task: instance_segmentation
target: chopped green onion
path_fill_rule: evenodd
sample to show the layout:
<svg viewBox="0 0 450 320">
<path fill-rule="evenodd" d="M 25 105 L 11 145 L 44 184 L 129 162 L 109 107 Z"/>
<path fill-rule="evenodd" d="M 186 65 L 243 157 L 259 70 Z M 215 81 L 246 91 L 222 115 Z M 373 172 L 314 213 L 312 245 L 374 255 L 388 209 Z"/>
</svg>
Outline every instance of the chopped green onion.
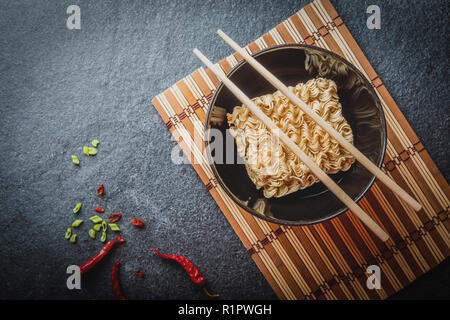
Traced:
<svg viewBox="0 0 450 320">
<path fill-rule="evenodd" d="M 113 224 L 109 224 L 109 228 L 110 227 L 112 231 L 120 231 L 120 229 L 118 225 L 114 223 Z"/>
<path fill-rule="evenodd" d="M 102 226 L 102 224 L 100 223 L 96 224 L 95 224 L 93 228 L 95 231 L 100 231 L 100 230 Z"/>
<path fill-rule="evenodd" d="M 71 156 L 72 160 L 72 161 L 75 165 L 79 165 L 80 162 L 77 156 L 73 155 Z"/>
<path fill-rule="evenodd" d="M 83 148 L 83 152 L 85 155 L 89 155 L 89 147 L 88 146 L 84 146 Z"/>
<path fill-rule="evenodd" d="M 71 233 L 71 228 L 68 228 L 65 235 L 65 239 L 69 239 L 71 237 L 72 231 Z"/>
<path fill-rule="evenodd" d="M 72 236 L 70 238 L 70 242 L 74 244 L 75 243 L 76 243 L 77 238 L 77 234 L 72 234 Z"/>
<path fill-rule="evenodd" d="M 96 148 L 88 148 L 88 155 L 95 155 L 99 152 L 98 151 Z"/>
<path fill-rule="evenodd" d="M 102 233 L 101 240 L 103 242 L 105 242 L 107 237 L 107 233 L 105 231 Z"/>
<path fill-rule="evenodd" d="M 90 229 L 89 232 L 89 236 L 93 239 L 95 239 L 96 235 L 96 231 L 94 229 Z"/>
<path fill-rule="evenodd" d="M 97 147 L 99 144 L 100 143 L 99 140 L 95 139 L 93 140 L 92 140 L 91 144 L 95 147 Z"/>
<path fill-rule="evenodd" d="M 108 231 L 107 230 L 107 225 L 106 221 L 102 221 L 102 227 L 104 232 Z"/>
<path fill-rule="evenodd" d="M 82 206 L 82 203 L 78 203 L 73 209 L 73 213 L 78 213 Z"/>
<path fill-rule="evenodd" d="M 103 221 L 102 218 L 96 215 L 90 218 L 90 220 L 95 224 L 101 223 Z"/>
<path fill-rule="evenodd" d="M 79 220 L 75 220 L 72 224 L 72 228 L 73 227 L 75 228 L 80 226 L 83 222 L 83 220 L 77 219 Z"/>
</svg>

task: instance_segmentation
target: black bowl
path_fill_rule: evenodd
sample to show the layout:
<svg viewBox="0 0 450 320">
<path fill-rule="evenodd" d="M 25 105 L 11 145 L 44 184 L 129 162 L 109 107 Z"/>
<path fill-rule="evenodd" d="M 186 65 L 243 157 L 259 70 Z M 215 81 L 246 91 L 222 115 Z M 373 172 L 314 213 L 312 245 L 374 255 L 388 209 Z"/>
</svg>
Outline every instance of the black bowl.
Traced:
<svg viewBox="0 0 450 320">
<path fill-rule="evenodd" d="M 320 182 L 312 186 L 280 198 L 265 198 L 262 191 L 257 189 L 249 177 L 242 161 L 237 154 L 235 142 L 227 130 L 228 126 L 226 120 L 219 124 L 211 122 L 212 110 L 216 105 L 226 109 L 228 113 L 232 113 L 234 107 L 242 105 L 228 89 L 220 83 L 211 101 L 206 120 L 205 129 L 206 153 L 216 179 L 230 197 L 240 206 L 255 216 L 277 224 L 304 225 L 322 222 L 337 216 L 349 209 Z M 386 128 L 383 110 L 372 87 L 365 77 L 351 64 L 338 55 L 320 48 L 304 45 L 282 45 L 258 51 L 252 56 L 289 87 L 301 82 L 305 82 L 319 76 L 334 80 L 338 87 L 338 93 L 343 109 L 343 114 L 353 131 L 355 146 L 374 163 L 381 166 L 386 146 Z M 358 162 L 354 162 L 350 170 L 329 176 L 355 201 L 359 201 L 373 184 L 375 177 Z M 227 75 L 245 94 L 251 98 L 277 91 L 245 61 L 241 61 Z M 212 128 L 219 130 L 223 139 L 217 140 L 217 131 L 208 130 Z M 216 150 L 223 143 L 223 152 L 220 157 Z M 229 145 L 234 144 L 233 148 L 228 148 L 228 156 L 226 147 L 227 141 Z M 214 149 L 210 146 L 214 140 Z"/>
</svg>

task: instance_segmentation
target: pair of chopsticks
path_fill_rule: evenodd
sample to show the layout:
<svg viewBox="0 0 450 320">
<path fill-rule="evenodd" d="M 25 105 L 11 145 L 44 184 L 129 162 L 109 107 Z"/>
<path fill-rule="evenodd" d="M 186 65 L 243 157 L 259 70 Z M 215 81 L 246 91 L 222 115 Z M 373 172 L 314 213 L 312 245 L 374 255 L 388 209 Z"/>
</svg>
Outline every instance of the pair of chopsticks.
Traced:
<svg viewBox="0 0 450 320">
<path fill-rule="evenodd" d="M 276 125 L 270 118 L 265 115 L 253 101 L 249 98 L 208 59 L 196 48 L 192 51 L 223 83 L 242 103 L 246 105 L 255 116 L 299 158 L 321 181 L 340 200 L 371 230 L 383 241 L 389 240 L 389 235 L 371 218 L 312 160 L 280 129 Z M 349 142 L 320 116 L 315 111 L 310 108 L 262 65 L 222 31 L 218 29 L 217 34 L 237 52 L 258 72 L 277 89 L 281 91 L 291 102 L 295 104 L 335 139 L 346 149 L 365 167 L 390 189 L 417 211 L 421 209 L 421 205 L 383 172 L 353 145 Z"/>
</svg>

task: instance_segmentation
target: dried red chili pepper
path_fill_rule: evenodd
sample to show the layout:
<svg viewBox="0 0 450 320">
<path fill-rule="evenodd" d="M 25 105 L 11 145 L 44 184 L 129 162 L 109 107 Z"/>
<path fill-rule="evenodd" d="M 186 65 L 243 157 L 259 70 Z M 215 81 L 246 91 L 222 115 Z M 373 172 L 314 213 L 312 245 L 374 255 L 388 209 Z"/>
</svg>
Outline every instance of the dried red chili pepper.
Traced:
<svg viewBox="0 0 450 320">
<path fill-rule="evenodd" d="M 207 295 L 211 297 L 215 297 L 220 296 L 217 294 L 213 295 L 208 292 L 205 286 L 205 279 L 197 267 L 194 266 L 192 262 L 189 261 L 186 257 L 178 255 L 169 255 L 160 253 L 157 249 L 152 248 L 153 251 L 159 256 L 165 259 L 170 259 L 175 261 L 183 267 L 184 269 L 188 274 L 191 279 L 191 281 L 200 286 L 201 286 L 204 291 Z"/>
<path fill-rule="evenodd" d="M 145 226 L 145 223 L 142 221 L 136 218 L 132 218 L 134 219 L 131 219 L 131 222 L 134 226 L 141 227 L 141 228 Z"/>
<path fill-rule="evenodd" d="M 104 193 L 104 185 L 102 184 L 101 183 L 97 190 L 98 195 L 103 195 Z"/>
<path fill-rule="evenodd" d="M 125 242 L 125 240 L 119 236 L 115 238 L 117 239 L 115 240 L 109 241 L 95 256 L 88 260 L 82 265 L 78 268 L 80 268 L 80 274 L 83 274 L 87 272 L 91 269 L 99 262 L 105 257 L 115 244 L 121 243 Z"/>
<path fill-rule="evenodd" d="M 134 272 L 134 275 L 138 276 L 142 278 L 144 277 L 144 273 L 140 270 L 138 270 Z"/>
<path fill-rule="evenodd" d="M 116 213 L 115 213 L 111 215 L 110 216 L 108 219 L 109 221 L 114 223 L 119 221 L 121 219 L 122 215 L 122 214 L 118 212 Z"/>
<path fill-rule="evenodd" d="M 112 285 L 113 291 L 118 300 L 122 300 L 126 300 L 126 299 L 121 290 L 119 282 L 119 270 L 120 260 L 118 260 L 114 263 L 112 271 Z"/>
<path fill-rule="evenodd" d="M 104 209 L 97 207 L 94 209 L 96 212 L 103 213 L 104 211 Z"/>
</svg>

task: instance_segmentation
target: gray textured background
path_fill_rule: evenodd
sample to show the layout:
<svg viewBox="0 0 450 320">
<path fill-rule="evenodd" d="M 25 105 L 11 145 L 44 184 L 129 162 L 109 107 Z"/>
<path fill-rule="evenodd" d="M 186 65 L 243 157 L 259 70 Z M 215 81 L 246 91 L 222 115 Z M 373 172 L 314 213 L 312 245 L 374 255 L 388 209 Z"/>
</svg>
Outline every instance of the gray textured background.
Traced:
<svg viewBox="0 0 450 320">
<path fill-rule="evenodd" d="M 4 1 L 0 1 L 0 232 L 0 299 L 73 298 L 112 298 L 110 275 L 112 263 L 119 255 L 122 260 L 121 279 L 124 292 L 130 298 L 163 299 L 205 298 L 203 293 L 191 283 L 175 264 L 160 260 L 149 251 L 151 247 L 188 256 L 206 275 L 210 291 L 219 292 L 223 298 L 250 299 L 274 299 L 275 295 L 192 168 L 187 165 L 173 165 L 170 160 L 171 149 L 176 145 L 151 104 L 151 98 L 201 65 L 191 53 L 194 44 L 215 62 L 232 52 L 213 32 L 220 27 L 241 44 L 250 42 L 303 7 L 308 1 L 94 1 Z M 446 1 L 354 1 L 332 0 L 337 10 L 447 179 L 449 175 L 448 42 L 449 11 Z M 79 241 L 73 246 L 64 239 L 64 232 L 74 219 L 71 209 L 79 200 L 85 204 L 79 216 L 86 220 L 94 213 L 91 208 L 100 204 L 109 213 L 121 211 L 126 219 L 119 224 L 128 244 L 111 254 L 104 263 L 83 279 L 83 290 L 68 291 L 65 287 L 65 269 L 70 264 L 80 264 L 99 250 L 103 244 L 88 238 L 89 221 L 78 229 Z M 399 298 L 448 298 L 450 292 L 449 265 L 447 261 L 395 296 Z M 80 32 L 66 29 L 66 7 L 71 4 L 80 4 L 82 25 Z M 378 4 L 382 12 L 382 30 L 368 30 L 365 25 L 368 4 Z M 81 154 L 81 147 L 94 138 L 100 139 L 99 155 L 87 158 Z M 145 230 L 135 230 L 127 222 L 133 215 L 141 218 L 149 224 Z M 101 200 L 94 193 L 101 182 L 107 187 L 107 200 Z M 78 168 L 71 163 L 70 154 L 80 155 L 81 164 Z M 140 267 L 147 276 L 139 280 L 131 274 Z"/>
</svg>

